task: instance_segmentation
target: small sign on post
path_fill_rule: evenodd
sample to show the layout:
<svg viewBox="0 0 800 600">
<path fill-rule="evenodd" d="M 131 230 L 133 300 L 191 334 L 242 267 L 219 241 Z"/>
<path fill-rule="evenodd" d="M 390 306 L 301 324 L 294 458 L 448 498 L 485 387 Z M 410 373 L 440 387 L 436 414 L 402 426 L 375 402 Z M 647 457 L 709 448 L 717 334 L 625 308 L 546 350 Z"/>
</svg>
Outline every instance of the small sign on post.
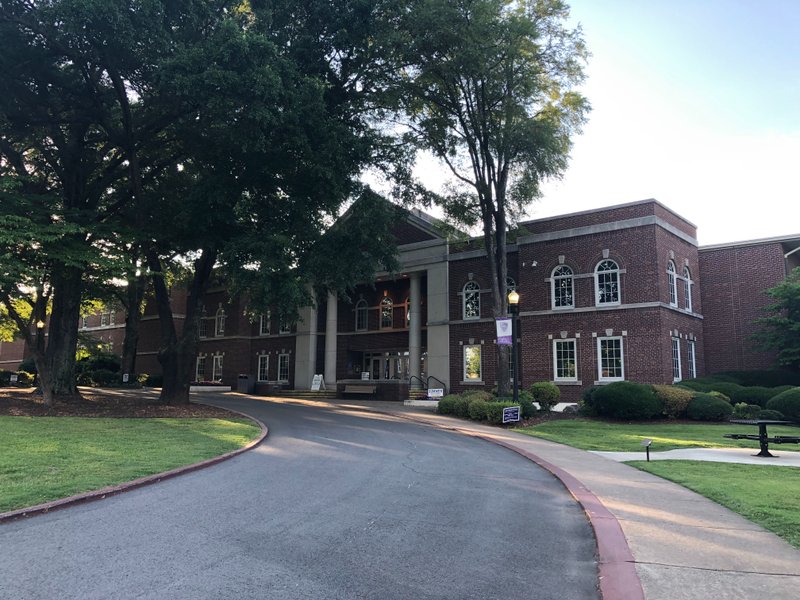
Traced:
<svg viewBox="0 0 800 600">
<path fill-rule="evenodd" d="M 323 374 L 315 374 L 312 379 L 311 390 L 314 391 L 318 391 L 326 389 Z"/>
<path fill-rule="evenodd" d="M 518 405 L 516 406 L 507 407 L 503 409 L 503 417 L 502 422 L 503 424 L 511 422 L 520 422 L 520 411 L 521 407 Z"/>
<path fill-rule="evenodd" d="M 126 373 L 122 375 L 122 382 L 124 383 L 128 383 L 130 378 L 130 374 Z"/>
<path fill-rule="evenodd" d="M 513 338 L 512 333 L 512 319 L 507 317 L 496 318 L 496 323 L 497 345 L 512 345 Z"/>
<path fill-rule="evenodd" d="M 13 383 L 17 383 L 18 381 L 18 374 L 14 373 L 13 372 L 10 376 L 10 382 Z"/>
<path fill-rule="evenodd" d="M 444 395 L 444 388 L 429 388 L 427 395 L 428 399 L 441 399 Z"/>
<path fill-rule="evenodd" d="M 369 380 L 370 378 L 370 372 L 368 371 L 365 371 L 361 372 L 361 379 L 364 380 Z"/>
</svg>

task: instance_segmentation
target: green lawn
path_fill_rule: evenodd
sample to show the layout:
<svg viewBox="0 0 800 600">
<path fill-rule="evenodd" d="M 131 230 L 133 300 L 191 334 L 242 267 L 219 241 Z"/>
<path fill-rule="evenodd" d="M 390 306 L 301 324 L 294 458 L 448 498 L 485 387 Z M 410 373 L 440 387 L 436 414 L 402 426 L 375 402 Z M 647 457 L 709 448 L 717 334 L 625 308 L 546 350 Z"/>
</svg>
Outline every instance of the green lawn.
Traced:
<svg viewBox="0 0 800 600">
<path fill-rule="evenodd" d="M 243 446 L 260 434 L 260 428 L 247 419 L 121 419 L 54 417 L 22 417 L 0 416 L 0 513 L 128 481 L 213 457 Z"/>
<path fill-rule="evenodd" d="M 800 549 L 800 469 L 786 467 L 668 460 L 647 462 L 639 461 L 626 463 L 684 486 L 724 506 L 775 533 L 796 547 Z"/>
<path fill-rule="evenodd" d="M 734 440 L 722 437 L 727 433 L 757 434 L 757 428 L 753 426 L 725 423 L 706 424 L 664 423 L 617 423 L 586 419 L 548 421 L 531 427 L 514 429 L 518 432 L 588 450 L 611 451 L 642 451 L 641 441 L 646 438 L 653 440 L 651 451 L 662 451 L 674 449 L 698 447 L 709 448 L 737 447 L 758 449 L 758 441 Z M 783 426 L 768 428 L 769 435 L 800 435 L 800 428 Z M 800 445 L 781 445 L 781 450 L 800 450 Z"/>
</svg>

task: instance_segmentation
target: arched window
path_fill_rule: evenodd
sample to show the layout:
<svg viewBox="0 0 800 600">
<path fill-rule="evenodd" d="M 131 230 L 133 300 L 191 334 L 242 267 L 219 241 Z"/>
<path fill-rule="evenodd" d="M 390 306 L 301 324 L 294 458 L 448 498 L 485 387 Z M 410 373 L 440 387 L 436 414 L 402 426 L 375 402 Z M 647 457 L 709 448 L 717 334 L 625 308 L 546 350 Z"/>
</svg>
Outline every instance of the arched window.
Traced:
<svg viewBox="0 0 800 600">
<path fill-rule="evenodd" d="M 480 285 L 474 281 L 469 281 L 464 285 L 462 303 L 463 309 L 463 319 L 476 319 L 480 318 Z"/>
<path fill-rule="evenodd" d="M 215 322 L 215 337 L 223 336 L 225 332 L 225 323 L 226 317 L 224 309 L 220 307 L 216 313 Z"/>
<path fill-rule="evenodd" d="M 688 311 L 692 311 L 692 281 L 689 269 L 688 267 L 685 267 L 683 272 L 684 276 L 684 308 Z"/>
<path fill-rule="evenodd" d="M 619 268 L 616 262 L 610 259 L 606 259 L 597 264 L 595 271 L 596 305 L 611 305 L 620 303 L 619 272 Z"/>
<path fill-rule="evenodd" d="M 668 284 L 669 296 L 669 302 L 670 306 L 677 306 L 677 294 L 676 271 L 674 262 L 670 260 L 667 267 Z"/>
<path fill-rule="evenodd" d="M 506 277 L 506 292 L 507 294 L 511 292 L 512 291 L 517 291 L 517 287 L 516 283 L 514 279 L 510 277 Z"/>
<path fill-rule="evenodd" d="M 573 270 L 569 267 L 565 265 L 560 265 L 553 270 L 551 276 L 551 300 L 553 309 L 559 309 L 574 308 L 574 289 Z"/>
<path fill-rule="evenodd" d="M 393 328 L 393 302 L 389 297 L 384 297 L 380 304 L 380 325 L 382 329 L 387 328 Z"/>
<path fill-rule="evenodd" d="M 366 331 L 368 328 L 368 309 L 366 300 L 361 299 L 356 303 L 355 310 L 355 325 L 356 331 Z"/>
</svg>

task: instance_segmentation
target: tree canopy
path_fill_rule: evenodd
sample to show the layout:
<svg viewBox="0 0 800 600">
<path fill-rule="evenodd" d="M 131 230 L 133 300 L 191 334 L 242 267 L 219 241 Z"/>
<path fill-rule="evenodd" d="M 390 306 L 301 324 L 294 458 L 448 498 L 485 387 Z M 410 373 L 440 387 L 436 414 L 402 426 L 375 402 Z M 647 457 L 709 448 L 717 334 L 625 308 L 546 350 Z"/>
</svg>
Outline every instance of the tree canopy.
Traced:
<svg viewBox="0 0 800 600">
<path fill-rule="evenodd" d="M 773 301 L 765 310 L 773 314 L 758 320 L 761 330 L 756 336 L 763 349 L 775 351 L 777 360 L 778 366 L 800 371 L 800 266 L 790 272 L 785 281 L 766 291 L 766 293 Z"/>
</svg>

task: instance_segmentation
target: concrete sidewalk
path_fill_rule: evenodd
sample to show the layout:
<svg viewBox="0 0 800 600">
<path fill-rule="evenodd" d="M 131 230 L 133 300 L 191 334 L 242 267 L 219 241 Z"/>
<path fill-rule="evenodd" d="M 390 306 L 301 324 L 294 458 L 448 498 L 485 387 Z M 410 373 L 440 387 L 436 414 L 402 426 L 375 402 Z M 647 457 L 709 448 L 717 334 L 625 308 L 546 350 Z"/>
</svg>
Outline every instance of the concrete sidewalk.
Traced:
<svg viewBox="0 0 800 600">
<path fill-rule="evenodd" d="M 494 427 L 485 426 L 394 403 L 364 402 L 347 402 L 336 405 L 351 410 L 359 408 L 387 413 L 486 438 L 536 456 L 571 475 L 596 496 L 617 520 L 628 543 L 645 596 L 649 600 L 663 600 L 766 597 L 776 600 L 794 600 L 800 596 L 800 552 L 773 534 L 727 509 L 678 485 L 599 455 Z M 599 546 L 603 544 L 603 533 L 595 526 Z"/>
<path fill-rule="evenodd" d="M 759 448 L 695 448 L 679 449 L 657 452 L 650 452 L 650 460 L 692 460 L 714 462 L 792 467 L 800 468 L 800 452 L 785 449 L 777 445 L 771 445 L 770 450 L 774 457 L 759 457 L 754 454 Z M 591 451 L 592 454 L 620 462 L 646 460 L 645 452 L 623 452 Z"/>
</svg>

